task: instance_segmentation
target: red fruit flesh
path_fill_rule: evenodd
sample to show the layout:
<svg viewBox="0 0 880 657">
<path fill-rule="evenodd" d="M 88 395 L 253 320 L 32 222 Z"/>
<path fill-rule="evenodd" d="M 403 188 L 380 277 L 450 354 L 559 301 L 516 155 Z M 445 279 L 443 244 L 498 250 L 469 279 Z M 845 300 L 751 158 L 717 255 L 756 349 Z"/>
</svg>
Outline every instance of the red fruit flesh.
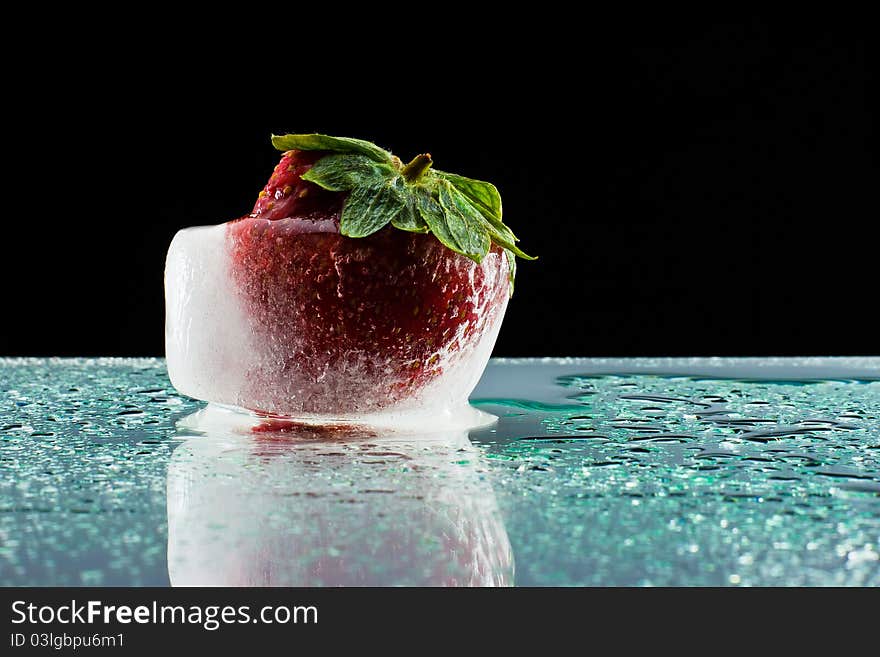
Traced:
<svg viewBox="0 0 880 657">
<path fill-rule="evenodd" d="M 480 337 L 499 320 L 508 291 L 506 255 L 495 246 L 480 266 L 445 247 L 432 235 L 409 233 L 389 226 L 366 238 L 349 238 L 339 234 L 339 217 L 346 194 L 328 192 L 300 178 L 323 153 L 286 152 L 259 198 L 252 214 L 228 224 L 233 280 L 256 339 L 266 350 L 249 371 L 250 399 L 259 400 L 254 409 L 279 413 L 354 414 L 385 410 L 413 397 L 458 359 L 468 358 Z"/>
<path fill-rule="evenodd" d="M 274 220 L 295 217 L 303 219 L 323 220 L 333 217 L 338 221 L 345 195 L 328 191 L 308 181 L 302 180 L 301 176 L 307 172 L 315 162 L 327 153 L 317 151 L 288 151 L 282 158 L 259 196 L 250 216 Z"/>
</svg>

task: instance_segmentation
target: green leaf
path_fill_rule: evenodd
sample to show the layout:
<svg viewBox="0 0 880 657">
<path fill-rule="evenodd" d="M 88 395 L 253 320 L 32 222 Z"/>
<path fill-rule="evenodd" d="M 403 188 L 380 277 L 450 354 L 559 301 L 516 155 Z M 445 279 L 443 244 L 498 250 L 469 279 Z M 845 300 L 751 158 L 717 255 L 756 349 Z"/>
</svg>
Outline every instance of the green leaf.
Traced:
<svg viewBox="0 0 880 657">
<path fill-rule="evenodd" d="M 405 203 L 405 193 L 403 180 L 398 176 L 381 185 L 370 187 L 358 187 L 353 190 L 347 199 L 341 213 L 340 224 L 340 231 L 342 235 L 355 238 L 364 237 L 376 232 L 388 224 L 401 210 Z"/>
<path fill-rule="evenodd" d="M 406 196 L 406 202 L 397 215 L 392 220 L 392 225 L 398 229 L 410 232 L 423 233 L 429 232 L 429 228 L 419 212 L 414 194 L 410 191 Z"/>
<path fill-rule="evenodd" d="M 462 253 L 462 249 L 457 240 L 448 227 L 446 213 L 435 197 L 435 190 L 422 186 L 418 186 L 414 188 L 416 204 L 419 213 L 433 234 L 443 244 L 457 253 Z"/>
<path fill-rule="evenodd" d="M 358 139 L 334 137 L 320 134 L 288 134 L 286 135 L 272 135 L 271 140 L 274 147 L 280 151 L 297 150 L 312 150 L 357 153 L 364 155 L 378 162 L 391 163 L 392 157 L 390 153 L 370 142 Z"/>
<path fill-rule="evenodd" d="M 348 192 L 340 221 L 340 232 L 349 237 L 363 237 L 373 234 L 390 223 L 396 229 L 419 233 L 431 233 L 448 248 L 480 263 L 494 243 L 503 249 L 508 260 L 511 291 L 516 268 L 515 257 L 534 260 L 515 245 L 518 239 L 502 219 L 502 203 L 497 188 L 490 183 L 424 167 L 411 175 L 402 175 L 400 160 L 374 144 L 363 140 L 316 134 L 272 135 L 272 144 L 280 150 L 315 150 L 332 152 L 319 159 L 302 178 L 332 192 Z M 422 159 L 431 164 L 429 156 L 423 154 Z"/>
<path fill-rule="evenodd" d="M 436 174 L 449 181 L 477 207 L 486 217 L 500 221 L 502 217 L 502 204 L 500 195 L 496 187 L 490 183 L 469 178 L 455 174 L 435 170 Z"/>
<path fill-rule="evenodd" d="M 506 256 L 508 264 L 509 272 L 509 277 L 510 288 L 509 293 L 511 297 L 513 295 L 514 287 L 514 283 L 516 271 L 516 262 L 514 254 L 508 249 L 504 249 Z"/>
<path fill-rule="evenodd" d="M 446 221 L 449 231 L 453 236 L 460 247 L 460 253 L 469 257 L 477 262 L 481 262 L 491 246 L 491 241 L 486 227 L 488 223 L 476 208 L 468 201 L 466 197 L 447 181 L 441 181 L 438 187 L 438 196 L 440 204 L 445 211 Z"/>
<path fill-rule="evenodd" d="M 517 247 L 511 238 L 512 234 L 509 230 L 506 232 L 500 231 L 493 225 L 487 222 L 486 229 L 490 236 L 493 242 L 510 251 L 514 254 L 526 260 L 537 260 L 537 257 L 530 256 Z"/>
<path fill-rule="evenodd" d="M 357 187 L 375 187 L 396 173 L 392 166 L 382 163 L 378 163 L 364 155 L 358 154 L 341 153 L 325 156 L 319 160 L 301 177 L 331 191 L 347 191 Z"/>
<path fill-rule="evenodd" d="M 458 208 L 465 214 L 481 224 L 484 230 L 490 237 L 492 241 L 516 255 L 527 260 L 536 260 L 537 258 L 530 256 L 514 244 L 517 239 L 509 228 L 499 220 L 492 221 L 484 212 L 474 205 L 466 195 L 453 185 L 451 189 L 454 200 Z M 443 203 L 443 198 L 441 194 L 441 203 Z"/>
<path fill-rule="evenodd" d="M 494 242 L 521 258 L 528 260 L 538 259 L 528 255 L 515 245 L 518 239 L 508 226 L 501 221 L 502 209 L 500 196 L 496 187 L 490 183 L 472 179 L 442 171 L 434 171 L 453 185 L 455 189 L 462 193 L 482 216 L 487 225 L 487 231 Z"/>
</svg>

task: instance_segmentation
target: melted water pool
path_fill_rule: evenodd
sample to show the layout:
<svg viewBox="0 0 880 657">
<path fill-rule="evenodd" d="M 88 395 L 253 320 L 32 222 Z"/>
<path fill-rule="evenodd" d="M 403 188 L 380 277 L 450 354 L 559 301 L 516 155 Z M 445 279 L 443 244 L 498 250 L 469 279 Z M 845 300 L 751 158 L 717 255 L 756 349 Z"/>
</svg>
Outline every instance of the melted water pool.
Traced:
<svg viewBox="0 0 880 657">
<path fill-rule="evenodd" d="M 880 358 L 838 359 L 533 359 L 492 361 L 471 401 L 501 419 L 495 427 L 475 431 L 396 436 L 365 432 L 338 437 L 287 433 L 251 435 L 191 421 L 204 404 L 180 396 L 169 385 L 162 359 L 0 359 L 0 585 L 157 585 L 180 584 L 343 585 L 880 585 Z"/>
</svg>

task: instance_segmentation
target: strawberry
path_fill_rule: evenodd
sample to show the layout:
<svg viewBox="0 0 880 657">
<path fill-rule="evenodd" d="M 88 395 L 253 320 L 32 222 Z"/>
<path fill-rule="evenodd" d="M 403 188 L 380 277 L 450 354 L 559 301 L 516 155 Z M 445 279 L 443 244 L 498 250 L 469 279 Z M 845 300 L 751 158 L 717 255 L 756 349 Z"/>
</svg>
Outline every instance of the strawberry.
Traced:
<svg viewBox="0 0 880 657">
<path fill-rule="evenodd" d="M 274 220 L 292 217 L 308 218 L 313 217 L 317 220 L 335 215 L 337 222 L 342 205 L 343 196 L 338 193 L 328 192 L 312 182 L 302 180 L 301 176 L 311 168 L 313 164 L 325 154 L 317 151 L 299 151 L 294 150 L 285 153 L 264 188 L 259 195 L 251 216 Z"/>
<path fill-rule="evenodd" d="M 246 376 L 250 388 L 241 395 L 251 410 L 286 415 L 314 414 L 344 416 L 407 408 L 426 403 L 425 394 L 462 395 L 443 386 L 444 374 L 468 371 L 469 361 L 480 358 L 479 375 L 496 336 L 511 289 L 514 254 L 529 258 L 513 244 L 515 237 L 500 221 L 500 199 L 492 185 L 432 170 L 430 155 L 421 155 L 405 166 L 396 158 L 367 142 L 314 135 L 290 135 L 272 140 L 284 153 L 250 214 L 227 225 L 233 283 L 258 344 L 263 346 Z M 477 381 L 472 375 L 463 385 L 465 398 Z"/>
</svg>

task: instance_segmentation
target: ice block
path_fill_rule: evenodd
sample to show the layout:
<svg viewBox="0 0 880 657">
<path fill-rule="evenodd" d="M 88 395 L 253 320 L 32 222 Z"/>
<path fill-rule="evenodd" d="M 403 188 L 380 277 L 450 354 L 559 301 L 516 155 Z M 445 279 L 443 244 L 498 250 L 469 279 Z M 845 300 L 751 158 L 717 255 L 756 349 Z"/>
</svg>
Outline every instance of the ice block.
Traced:
<svg viewBox="0 0 880 657">
<path fill-rule="evenodd" d="M 181 230 L 169 248 L 166 267 L 166 357 L 172 385 L 189 396 L 264 413 L 313 418 L 361 419 L 365 416 L 413 414 L 450 417 L 463 410 L 492 352 L 508 300 L 507 266 L 502 253 L 490 253 L 479 265 L 465 258 L 447 259 L 442 246 L 430 237 L 396 231 L 356 242 L 330 232 L 305 232 L 316 227 L 294 219 L 271 221 L 249 218 L 239 222 Z"/>
</svg>

